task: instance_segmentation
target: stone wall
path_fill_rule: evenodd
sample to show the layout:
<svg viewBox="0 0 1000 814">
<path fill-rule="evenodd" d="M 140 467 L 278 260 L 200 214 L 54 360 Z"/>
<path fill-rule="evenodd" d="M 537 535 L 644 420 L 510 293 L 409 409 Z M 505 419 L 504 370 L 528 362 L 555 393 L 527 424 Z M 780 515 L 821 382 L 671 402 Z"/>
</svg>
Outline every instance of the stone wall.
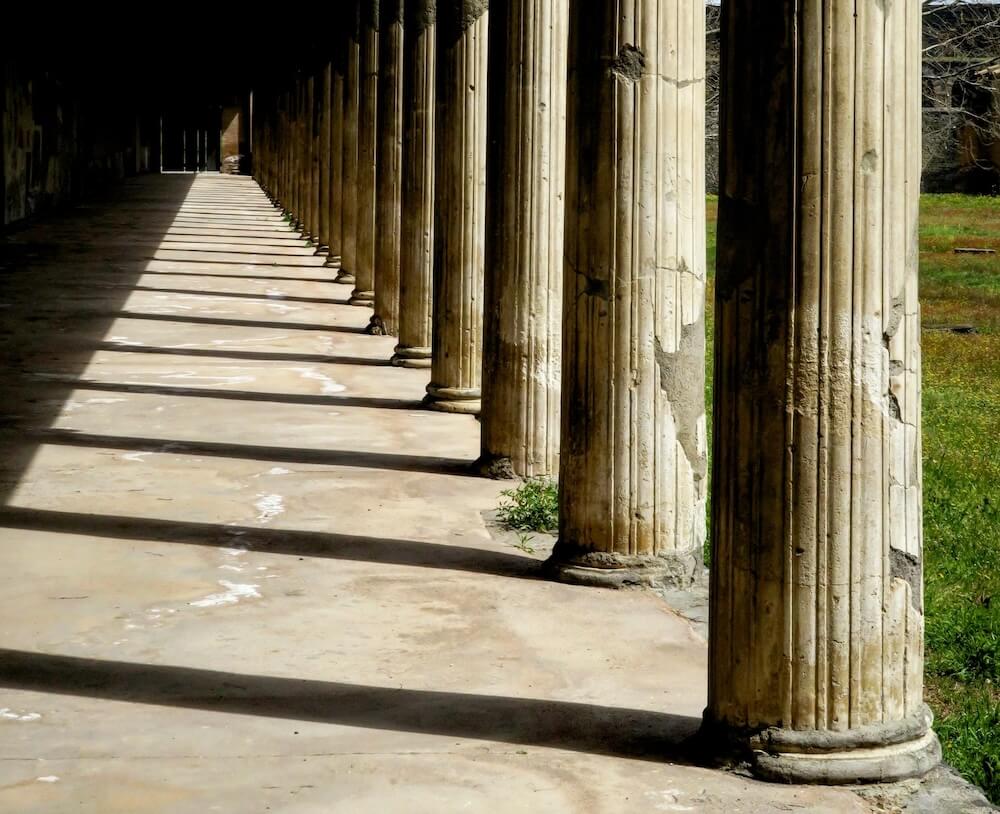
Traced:
<svg viewBox="0 0 1000 814">
<path fill-rule="evenodd" d="M 158 129 L 155 117 L 144 114 L 134 106 L 111 105 L 110 94 L 102 96 L 99 88 L 77 86 L 65 75 L 13 60 L 5 60 L 2 67 L 2 93 L 0 97 L 0 117 L 2 121 L 2 153 L 0 225 L 6 225 L 97 191 L 128 176 L 158 168 Z"/>
</svg>

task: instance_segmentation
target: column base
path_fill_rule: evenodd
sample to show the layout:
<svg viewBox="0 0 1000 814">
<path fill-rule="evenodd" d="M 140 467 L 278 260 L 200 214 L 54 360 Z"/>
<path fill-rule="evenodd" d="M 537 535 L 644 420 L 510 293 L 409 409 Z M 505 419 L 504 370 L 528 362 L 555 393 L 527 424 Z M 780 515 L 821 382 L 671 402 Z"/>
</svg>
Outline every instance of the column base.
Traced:
<svg viewBox="0 0 1000 814">
<path fill-rule="evenodd" d="M 431 367 L 431 358 L 432 352 L 430 347 L 416 347 L 397 345 L 390 360 L 392 365 L 400 367 L 425 369 Z"/>
<path fill-rule="evenodd" d="M 348 271 L 341 267 L 338 272 L 335 282 L 346 284 L 354 284 L 356 280 L 354 273 Z"/>
<path fill-rule="evenodd" d="M 328 245 L 320 244 L 316 248 L 313 255 L 327 255 L 329 251 Z"/>
<path fill-rule="evenodd" d="M 519 478 L 514 470 L 512 461 L 510 457 L 484 453 L 477 460 L 473 465 L 474 472 L 484 477 L 496 480 L 515 480 Z"/>
<path fill-rule="evenodd" d="M 479 415 L 481 407 L 480 388 L 443 388 L 428 384 L 426 389 L 427 394 L 424 399 L 425 406 L 432 410 L 451 413 Z"/>
<path fill-rule="evenodd" d="M 368 325 L 365 330 L 367 334 L 375 336 L 385 336 L 387 333 L 384 323 L 381 317 L 376 314 L 372 316 Z"/>
<path fill-rule="evenodd" d="M 710 720 L 707 713 L 699 737 L 708 749 L 718 752 L 720 746 L 747 763 L 753 774 L 761 779 L 773 782 L 834 785 L 893 782 L 924 775 L 941 762 L 941 746 L 931 727 L 933 715 L 925 704 L 918 714 L 902 721 L 864 726 L 844 731 L 818 730 L 791 730 L 774 727 L 750 732 L 733 728 Z"/>
<path fill-rule="evenodd" d="M 355 306 L 361 306 L 374 307 L 374 292 L 355 289 L 352 294 L 349 300 L 349 304 Z"/>
<path fill-rule="evenodd" d="M 340 269 L 342 262 L 341 255 L 337 254 L 328 253 L 324 266 L 330 268 Z"/>
<path fill-rule="evenodd" d="M 689 588 L 695 581 L 700 571 L 699 567 L 701 552 L 696 550 L 666 552 L 656 555 L 625 555 L 612 552 L 596 552 L 557 542 L 552 554 L 544 566 L 551 576 L 558 581 L 573 584 L 606 588 L 655 587 Z"/>
</svg>

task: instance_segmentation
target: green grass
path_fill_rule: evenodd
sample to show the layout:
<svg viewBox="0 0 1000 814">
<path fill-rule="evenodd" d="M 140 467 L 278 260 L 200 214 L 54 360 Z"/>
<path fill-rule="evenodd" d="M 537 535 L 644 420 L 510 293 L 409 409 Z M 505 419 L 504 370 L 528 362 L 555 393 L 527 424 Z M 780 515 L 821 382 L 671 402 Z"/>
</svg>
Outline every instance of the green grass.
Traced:
<svg viewBox="0 0 1000 814">
<path fill-rule="evenodd" d="M 506 490 L 501 493 L 503 497 L 498 508 L 498 520 L 509 528 L 524 531 L 551 532 L 558 527 L 558 491 L 556 482 L 546 478 L 528 479 L 515 489 Z"/>
<path fill-rule="evenodd" d="M 920 236 L 920 279 L 923 331 L 924 546 L 926 635 L 926 696 L 933 709 L 946 760 L 972 782 L 983 787 L 993 803 L 1000 803 L 1000 255 L 954 254 L 954 247 L 1000 248 L 1000 199 L 957 195 L 927 195 L 922 197 Z M 531 482 L 506 494 L 508 506 L 500 512 L 518 529 L 551 529 L 557 525 L 556 485 Z M 716 199 L 708 198 L 708 249 L 706 397 L 710 428 L 712 364 Z M 976 333 L 959 334 L 926 326 L 973 325 Z"/>
<path fill-rule="evenodd" d="M 937 720 L 935 727 L 944 747 L 945 759 L 970 780 L 984 787 L 993 802 L 1000 802 L 1000 255 L 957 255 L 952 250 L 957 246 L 1000 248 L 1000 199 L 957 195 L 924 195 L 921 210 L 921 295 L 924 326 L 972 324 L 978 333 L 964 335 L 925 329 L 922 339 L 923 357 L 924 533 L 926 602 L 926 691 Z"/>
</svg>

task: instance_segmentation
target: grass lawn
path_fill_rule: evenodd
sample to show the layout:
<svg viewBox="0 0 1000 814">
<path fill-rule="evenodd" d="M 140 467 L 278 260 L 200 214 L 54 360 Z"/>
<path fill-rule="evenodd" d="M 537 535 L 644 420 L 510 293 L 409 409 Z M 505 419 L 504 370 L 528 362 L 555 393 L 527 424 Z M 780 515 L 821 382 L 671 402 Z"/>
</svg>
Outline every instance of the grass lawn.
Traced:
<svg viewBox="0 0 1000 814">
<path fill-rule="evenodd" d="M 1000 199 L 955 195 L 927 195 L 922 198 L 920 283 L 923 323 L 924 552 L 926 631 L 926 697 L 934 711 L 946 761 L 986 791 L 993 803 L 1000 803 L 1000 255 L 954 254 L 954 247 L 986 247 L 1000 250 Z M 506 519 L 521 528 L 543 530 L 557 525 L 555 483 L 526 485 L 507 497 Z M 706 403 L 711 412 L 714 279 L 717 199 L 708 198 L 707 378 Z M 973 332 L 957 333 L 946 329 L 955 325 L 972 326 Z"/>
</svg>

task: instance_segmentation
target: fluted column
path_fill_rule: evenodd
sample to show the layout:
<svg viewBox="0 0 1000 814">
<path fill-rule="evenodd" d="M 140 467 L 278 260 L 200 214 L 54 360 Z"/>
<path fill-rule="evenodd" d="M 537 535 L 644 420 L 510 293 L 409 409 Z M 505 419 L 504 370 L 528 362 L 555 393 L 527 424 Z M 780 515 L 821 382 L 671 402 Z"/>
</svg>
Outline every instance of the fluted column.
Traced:
<svg viewBox="0 0 1000 814">
<path fill-rule="evenodd" d="M 482 454 L 479 464 L 483 473 L 495 477 L 557 475 L 558 465 L 565 166 L 568 0 L 494 0 L 491 9 L 490 53 L 490 146 L 488 162 L 487 251 L 484 305 L 485 319 L 481 421 Z"/>
<path fill-rule="evenodd" d="M 343 257 L 344 146 L 345 114 L 344 107 L 347 39 L 344 32 L 346 14 L 341 10 L 337 15 L 338 27 L 333 46 L 334 57 L 331 68 L 330 129 L 330 182 L 328 190 L 328 226 L 327 230 L 329 247 L 325 266 L 338 269 L 342 267 Z"/>
<path fill-rule="evenodd" d="M 329 232 L 330 218 L 329 209 L 331 178 L 331 65 L 328 63 L 320 69 L 319 77 L 317 105 L 319 130 L 317 144 L 319 152 L 317 196 L 317 222 L 318 234 L 316 254 L 327 254 L 329 250 Z"/>
<path fill-rule="evenodd" d="M 402 180 L 401 172 L 403 116 L 402 102 L 403 84 L 404 0 L 380 0 L 378 105 L 378 136 L 376 216 L 375 287 L 374 314 L 368 330 L 374 334 L 398 335 L 399 317 L 401 196 Z"/>
<path fill-rule="evenodd" d="M 399 340 L 391 361 L 396 366 L 427 368 L 431 365 L 431 327 L 434 242 L 434 154 L 436 59 L 436 0 L 407 0 L 405 11 L 401 217 L 400 234 L 400 295 Z"/>
<path fill-rule="evenodd" d="M 688 583 L 698 571 L 705 537 L 706 447 L 704 396 L 704 63 L 704 10 L 702 0 L 605 0 L 572 4 L 568 128 L 562 418 L 560 467 L 559 538 L 551 561 L 561 579 L 606 585 L 637 583 Z"/>
<path fill-rule="evenodd" d="M 306 80 L 305 115 L 304 125 L 305 129 L 305 192 L 304 215 L 306 235 L 315 242 L 317 238 L 317 227 L 316 214 L 318 171 L 318 151 L 316 147 L 316 141 L 318 130 L 316 119 L 317 111 L 315 101 L 315 75 L 309 75 Z"/>
<path fill-rule="evenodd" d="M 771 779 L 822 782 L 882 781 L 920 774 L 938 762 L 939 749 L 922 696 L 923 644 L 919 312 L 917 300 L 917 231 L 921 153 L 921 5 L 919 0 L 850 4 L 829 0 L 778 0 L 770 5 L 734 0 L 727 5 L 722 38 L 724 77 L 719 254 L 717 278 L 710 673 L 706 728 L 730 735 L 746 749 L 756 773 Z"/>
<path fill-rule="evenodd" d="M 347 0 L 343 116 L 342 203 L 342 262 L 336 281 L 354 285 L 357 265 L 357 241 L 358 235 L 357 220 L 358 170 L 359 103 L 360 79 L 361 0 Z"/>
<path fill-rule="evenodd" d="M 438 84 L 437 114 L 434 288 L 431 384 L 427 385 L 428 407 L 448 412 L 477 413 L 480 408 L 485 232 L 486 118 L 487 107 L 488 13 L 486 0 L 455 0 L 439 7 L 437 19 L 438 52 Z"/>
<path fill-rule="evenodd" d="M 376 186 L 378 126 L 377 106 L 378 102 L 379 0 L 368 0 L 361 5 L 360 78 L 358 140 L 357 229 L 355 285 L 349 304 L 372 307 L 374 302 Z"/>
</svg>

